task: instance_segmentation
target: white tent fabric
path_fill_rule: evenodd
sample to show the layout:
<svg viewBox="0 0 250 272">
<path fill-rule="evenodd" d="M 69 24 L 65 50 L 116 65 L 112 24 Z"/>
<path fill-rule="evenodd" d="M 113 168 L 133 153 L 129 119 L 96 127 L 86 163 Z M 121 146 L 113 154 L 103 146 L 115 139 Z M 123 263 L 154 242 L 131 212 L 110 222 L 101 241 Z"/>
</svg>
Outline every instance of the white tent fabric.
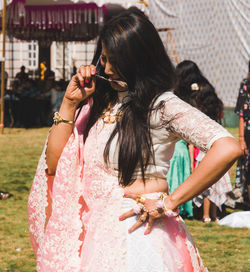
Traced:
<svg viewBox="0 0 250 272">
<path fill-rule="evenodd" d="M 244 211 L 242 212 L 236 212 L 229 215 L 220 220 L 219 220 L 218 224 L 222 226 L 227 226 L 235 228 L 243 228 L 245 227 L 250 229 L 250 211 Z"/>
<path fill-rule="evenodd" d="M 0 10 L 4 9 L 3 8 L 3 2 L 4 0 L 0 0 Z M 6 5 L 7 5 L 11 4 L 12 0 L 5 0 L 6 1 Z"/>
<path fill-rule="evenodd" d="M 219 96 L 223 100 L 225 107 L 235 107 L 240 81 L 247 75 L 248 67 L 248 61 L 250 57 L 250 0 L 191 0 L 187 1 L 183 0 L 155 0 L 149 2 L 149 17 L 157 28 L 173 28 L 172 33 L 177 54 L 179 61 L 186 59 L 195 61 L 199 66 L 205 75 L 214 85 Z M 172 53 L 171 43 L 165 44 L 171 56 Z M 162 39 L 166 42 L 166 33 L 161 32 Z"/>
<path fill-rule="evenodd" d="M 99 6 L 101 6 L 105 4 L 110 5 L 117 5 L 121 6 L 126 9 L 132 6 L 135 6 L 145 13 L 147 15 L 149 15 L 149 8 L 142 2 L 144 1 L 134 0 L 95 0 L 94 2 Z M 92 0 L 70 0 L 75 2 L 83 1 L 87 3 L 90 3 L 94 1 Z"/>
<path fill-rule="evenodd" d="M 125 8 L 128 8 L 132 6 L 136 6 L 141 9 L 144 10 L 146 9 L 146 7 L 143 3 L 139 3 L 141 2 L 137 0 L 70 0 L 73 1 L 75 3 L 79 2 L 83 2 L 88 3 L 94 2 L 99 6 L 101 6 L 105 4 L 112 4 L 119 5 Z"/>
</svg>

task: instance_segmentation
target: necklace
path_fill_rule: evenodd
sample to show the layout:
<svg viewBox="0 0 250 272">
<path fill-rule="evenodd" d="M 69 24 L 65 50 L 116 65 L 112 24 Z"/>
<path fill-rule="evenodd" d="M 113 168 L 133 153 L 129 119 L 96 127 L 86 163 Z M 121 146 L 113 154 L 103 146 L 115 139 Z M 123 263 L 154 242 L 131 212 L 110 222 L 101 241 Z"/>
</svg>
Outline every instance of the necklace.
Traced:
<svg viewBox="0 0 250 272">
<path fill-rule="evenodd" d="M 112 124 L 120 120 L 122 116 L 123 112 L 119 110 L 115 113 L 113 113 L 113 110 L 115 109 L 111 109 L 111 104 L 110 102 L 107 108 L 103 113 L 101 116 L 101 119 L 102 117 L 104 123 Z"/>
</svg>

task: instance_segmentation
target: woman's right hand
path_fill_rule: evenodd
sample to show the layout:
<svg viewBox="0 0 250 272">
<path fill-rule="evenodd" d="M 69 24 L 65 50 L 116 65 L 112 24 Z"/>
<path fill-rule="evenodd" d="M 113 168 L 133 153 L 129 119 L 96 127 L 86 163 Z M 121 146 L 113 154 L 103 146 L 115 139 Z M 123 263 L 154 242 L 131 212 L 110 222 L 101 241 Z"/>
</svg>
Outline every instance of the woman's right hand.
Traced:
<svg viewBox="0 0 250 272">
<path fill-rule="evenodd" d="M 73 76 L 66 90 L 64 98 L 74 104 L 77 105 L 91 95 L 95 91 L 96 83 L 94 76 L 96 72 L 96 68 L 93 64 L 89 66 L 80 66 L 78 70 L 76 75 Z"/>
</svg>

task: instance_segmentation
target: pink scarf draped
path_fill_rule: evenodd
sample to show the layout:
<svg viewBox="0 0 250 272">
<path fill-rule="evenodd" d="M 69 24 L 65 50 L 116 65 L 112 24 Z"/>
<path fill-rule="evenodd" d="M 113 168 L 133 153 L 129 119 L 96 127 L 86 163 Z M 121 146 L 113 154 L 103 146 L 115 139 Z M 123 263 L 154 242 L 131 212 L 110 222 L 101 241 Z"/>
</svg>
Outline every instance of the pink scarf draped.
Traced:
<svg viewBox="0 0 250 272">
<path fill-rule="evenodd" d="M 87 207 L 82 196 L 83 154 L 84 143 L 82 134 L 86 125 L 88 119 L 90 108 L 90 102 L 82 108 L 75 125 L 74 131 L 70 137 L 64 149 L 58 162 L 57 171 L 54 177 L 46 175 L 46 171 L 47 167 L 45 154 L 47 145 L 47 140 L 38 165 L 28 201 L 28 212 L 31 240 L 37 259 L 37 271 L 44 271 L 48 272 L 61 271 L 78 271 L 80 262 L 80 254 L 83 238 L 83 225 L 81 219 L 81 214 Z"/>
</svg>

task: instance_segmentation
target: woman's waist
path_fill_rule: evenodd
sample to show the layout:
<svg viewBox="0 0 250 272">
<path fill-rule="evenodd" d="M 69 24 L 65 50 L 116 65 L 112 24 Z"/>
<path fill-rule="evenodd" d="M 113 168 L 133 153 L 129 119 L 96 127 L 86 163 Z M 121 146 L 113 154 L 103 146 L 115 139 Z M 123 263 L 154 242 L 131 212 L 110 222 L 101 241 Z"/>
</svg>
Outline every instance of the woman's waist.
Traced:
<svg viewBox="0 0 250 272">
<path fill-rule="evenodd" d="M 166 178 L 160 178 L 153 177 L 149 178 L 145 178 L 144 182 L 142 178 L 138 178 L 134 181 L 129 186 L 123 187 L 125 193 L 142 194 L 149 194 L 159 192 L 164 192 L 169 193 L 169 187 Z"/>
<path fill-rule="evenodd" d="M 143 194 L 148 194 L 160 192 L 164 192 L 169 193 L 169 188 L 168 184 L 165 179 L 153 178 L 147 179 L 144 181 L 141 179 L 136 179 L 131 185 L 127 186 L 123 186 L 119 185 L 119 181 L 117 177 L 117 179 L 113 179 L 113 181 L 111 177 L 108 179 L 99 179 L 94 178 L 91 180 L 85 180 L 84 182 L 83 195 L 84 199 L 88 202 L 112 202 L 122 198 L 124 193 Z"/>
</svg>

